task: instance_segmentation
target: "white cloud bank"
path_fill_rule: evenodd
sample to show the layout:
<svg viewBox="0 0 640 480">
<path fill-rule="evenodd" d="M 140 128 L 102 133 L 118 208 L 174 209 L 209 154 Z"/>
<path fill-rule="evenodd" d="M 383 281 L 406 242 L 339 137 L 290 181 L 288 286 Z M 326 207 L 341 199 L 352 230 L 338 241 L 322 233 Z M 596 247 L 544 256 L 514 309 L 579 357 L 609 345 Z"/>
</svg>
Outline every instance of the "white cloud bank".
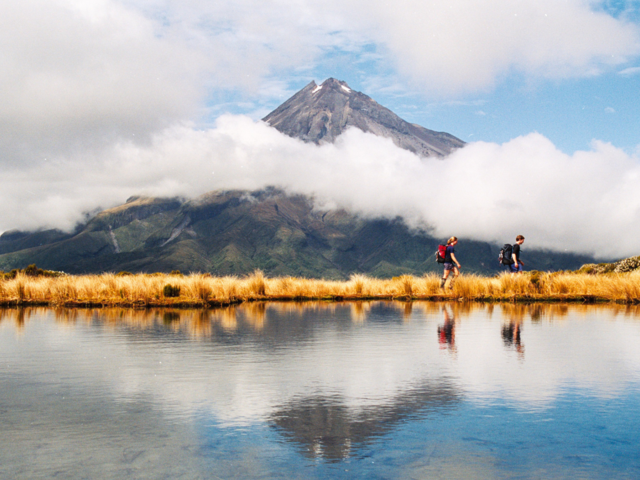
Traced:
<svg viewBox="0 0 640 480">
<path fill-rule="evenodd" d="M 387 50 L 403 74 L 411 77 L 427 91 L 435 90 L 446 93 L 472 92 L 492 87 L 506 75 L 515 72 L 523 74 L 530 78 L 563 78 L 595 75 L 605 68 L 623 63 L 640 52 L 640 39 L 638 26 L 622 19 L 616 19 L 597 9 L 605 2 L 582 0 L 539 0 L 514 2 L 510 0 L 429 0 L 425 1 L 403 0 L 392 2 L 370 2 L 363 0 L 334 0 L 329 4 L 355 18 L 359 28 Z"/>
<path fill-rule="evenodd" d="M 180 41 L 170 41 L 155 35 L 153 22 L 116 2 L 92 0 L 77 2 L 61 0 L 26 0 L 19 2 L 0 2 L 0 88 L 3 94 L 0 104 L 0 142 L 2 167 L 19 169 L 23 164 L 40 162 L 52 153 L 99 143 L 107 144 L 119 137 L 139 136 L 171 124 L 177 118 L 192 114 L 197 107 L 202 88 L 197 79 L 203 68 L 197 66 L 203 57 Z"/>
<path fill-rule="evenodd" d="M 70 227 L 83 210 L 118 203 L 133 194 L 193 196 L 217 189 L 257 189 L 276 184 L 290 192 L 314 195 L 319 206 L 339 206 L 366 216 L 403 217 L 413 226 L 433 226 L 436 235 L 446 237 L 452 235 L 502 242 L 522 232 L 530 245 L 609 256 L 638 255 L 636 238 L 640 233 L 640 160 L 610 145 L 596 142 L 591 151 L 568 155 L 556 149 L 549 140 L 535 132 L 501 145 L 481 142 L 469 144 L 445 160 L 422 159 L 384 139 L 351 128 L 334 145 L 315 146 L 285 136 L 265 124 L 242 116 L 223 116 L 212 130 L 196 130 L 188 126 L 170 128 L 155 136 L 146 147 L 127 142 L 90 157 L 55 159 L 36 169 L 6 173 L 1 180 L 0 201 L 4 206 L 0 219 L 0 228 L 52 226 Z"/>
<path fill-rule="evenodd" d="M 0 2 L 0 91 L 0 165 L 5 168 L 18 168 L 43 161 L 52 154 L 112 143 L 123 138 L 147 139 L 149 135 L 177 122 L 199 118 L 206 113 L 206 98 L 219 90 L 242 89 L 255 92 L 269 75 L 290 69 L 317 56 L 323 37 L 315 35 L 313 26 L 293 19 L 296 12 L 275 12 L 262 2 L 183 2 L 95 0 L 26 0 L 19 2 Z M 270 20 L 278 27 L 269 29 Z M 290 42 L 299 35 L 301 42 Z"/>
</svg>

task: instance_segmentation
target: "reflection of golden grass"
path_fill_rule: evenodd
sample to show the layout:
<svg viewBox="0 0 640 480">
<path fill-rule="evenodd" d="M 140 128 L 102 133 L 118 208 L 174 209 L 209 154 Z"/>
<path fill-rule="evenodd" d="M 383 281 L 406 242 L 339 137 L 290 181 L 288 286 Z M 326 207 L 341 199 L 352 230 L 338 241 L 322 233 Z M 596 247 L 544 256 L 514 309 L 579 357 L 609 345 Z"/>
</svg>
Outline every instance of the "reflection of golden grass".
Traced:
<svg viewBox="0 0 640 480">
<path fill-rule="evenodd" d="M 420 277 L 405 275 L 391 279 L 377 279 L 358 274 L 345 281 L 333 281 L 287 277 L 268 279 L 259 270 L 247 277 L 213 277 L 207 273 L 182 276 L 164 274 L 119 276 L 113 274 L 53 277 L 29 277 L 19 273 L 14 279 L 0 280 L 0 304 L 8 305 L 103 306 L 171 306 L 175 307 L 220 306 L 254 300 L 343 300 L 388 298 L 441 300 L 458 299 L 489 301 L 576 301 L 607 301 L 623 303 L 640 303 L 640 272 L 606 275 L 592 275 L 572 273 L 536 273 L 517 275 L 503 274 L 492 278 L 475 275 L 461 275 L 452 289 L 440 290 L 440 275 L 430 274 Z M 180 289 L 178 297 L 164 297 L 167 284 Z M 225 322 L 230 328 L 233 322 L 228 318 Z"/>
<path fill-rule="evenodd" d="M 213 319 L 221 326 L 223 330 L 227 331 L 232 332 L 236 330 L 238 325 L 237 316 L 237 309 L 234 307 L 227 307 L 225 308 L 217 309 L 213 311 Z"/>
<path fill-rule="evenodd" d="M 356 301 L 350 303 L 350 309 L 352 322 L 358 324 L 364 323 L 368 316 L 371 308 L 371 302 Z"/>
<path fill-rule="evenodd" d="M 266 302 L 250 302 L 243 305 L 241 309 L 244 315 L 244 319 L 254 330 L 258 331 L 263 329 L 265 324 L 266 316 Z"/>
<path fill-rule="evenodd" d="M 411 302 L 406 302 L 404 305 L 403 314 L 403 319 L 408 322 L 411 318 L 413 311 L 413 303 Z"/>
<path fill-rule="evenodd" d="M 136 331 L 156 332 L 166 330 L 198 339 L 209 339 L 221 335 L 232 335 L 243 329 L 248 329 L 261 334 L 269 331 L 268 319 L 271 313 L 277 316 L 301 316 L 312 312 L 322 318 L 332 317 L 337 311 L 347 309 L 354 324 L 364 324 L 374 309 L 382 305 L 397 310 L 396 318 L 408 321 L 420 317 L 442 321 L 444 309 L 456 323 L 479 313 L 490 318 L 495 310 L 500 317 L 515 322 L 548 322 L 559 321 L 569 317 L 601 315 L 604 311 L 608 317 L 637 318 L 640 314 L 640 304 L 618 304 L 598 305 L 593 304 L 529 303 L 504 302 L 499 304 L 489 303 L 452 301 L 446 302 L 422 301 L 408 302 L 366 301 L 336 302 L 315 301 L 295 302 L 248 302 L 242 305 L 210 309 L 158 308 L 135 309 L 131 308 L 89 308 L 85 309 L 32 307 L 14 308 L 0 308 L 0 328 L 7 324 L 20 334 L 24 332 L 25 326 L 31 318 L 52 317 L 57 323 L 71 327 L 80 324 L 98 324 L 106 331 L 115 332 L 123 327 Z"/>
</svg>

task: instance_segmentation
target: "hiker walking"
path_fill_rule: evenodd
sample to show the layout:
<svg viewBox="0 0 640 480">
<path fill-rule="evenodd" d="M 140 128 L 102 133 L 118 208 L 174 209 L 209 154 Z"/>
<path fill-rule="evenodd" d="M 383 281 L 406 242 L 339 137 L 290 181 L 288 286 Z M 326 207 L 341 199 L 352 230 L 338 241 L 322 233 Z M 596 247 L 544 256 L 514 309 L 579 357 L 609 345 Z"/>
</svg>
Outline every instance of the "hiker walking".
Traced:
<svg viewBox="0 0 640 480">
<path fill-rule="evenodd" d="M 513 246 L 509 244 L 504 245 L 500 253 L 500 261 L 508 268 L 511 273 L 522 273 L 524 264 L 520 257 L 520 247 L 525 239 L 521 234 L 516 237 L 516 242 Z"/>
<path fill-rule="evenodd" d="M 520 258 L 520 247 L 522 243 L 523 243 L 525 239 L 521 234 L 516 237 L 516 245 L 514 243 L 512 257 L 513 255 L 514 263 L 510 267 L 511 271 L 515 273 L 522 273 L 523 269 L 524 263 Z"/>
<path fill-rule="evenodd" d="M 457 237 L 453 236 L 447 242 L 446 247 L 446 251 L 444 261 L 444 270 L 443 277 L 441 280 L 440 288 L 444 288 L 447 279 L 452 269 L 454 272 L 454 276 L 451 280 L 449 286 L 450 289 L 453 289 L 453 285 L 455 280 L 459 274 L 460 264 L 457 260 L 455 256 L 455 250 L 454 248 L 458 241 Z"/>
</svg>

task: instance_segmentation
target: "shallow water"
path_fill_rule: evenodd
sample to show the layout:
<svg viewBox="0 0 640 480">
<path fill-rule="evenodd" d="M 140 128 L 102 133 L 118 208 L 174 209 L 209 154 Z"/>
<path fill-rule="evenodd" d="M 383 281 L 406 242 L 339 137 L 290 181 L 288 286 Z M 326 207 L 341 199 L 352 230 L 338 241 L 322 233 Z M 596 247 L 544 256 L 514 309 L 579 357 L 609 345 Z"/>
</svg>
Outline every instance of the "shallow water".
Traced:
<svg viewBox="0 0 640 480">
<path fill-rule="evenodd" d="M 640 310 L 634 307 L 604 306 L 435 304 L 431 303 L 356 302 L 352 303 L 255 303 L 217 311 L 0 309 L 0 478 L 598 478 L 640 478 Z"/>
</svg>

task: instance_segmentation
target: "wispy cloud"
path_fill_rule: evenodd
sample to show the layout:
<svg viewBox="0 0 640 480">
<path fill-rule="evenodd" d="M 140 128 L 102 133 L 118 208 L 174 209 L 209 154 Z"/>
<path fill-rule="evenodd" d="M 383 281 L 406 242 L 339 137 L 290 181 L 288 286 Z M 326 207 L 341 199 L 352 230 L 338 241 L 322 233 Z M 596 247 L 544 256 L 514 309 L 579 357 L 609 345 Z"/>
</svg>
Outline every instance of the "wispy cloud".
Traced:
<svg viewBox="0 0 640 480">
<path fill-rule="evenodd" d="M 629 67 L 618 72 L 619 75 L 626 76 L 631 76 L 635 75 L 640 74 L 640 67 Z"/>
<path fill-rule="evenodd" d="M 482 106 L 487 104 L 487 100 L 483 99 L 477 99 L 473 100 L 459 100 L 443 101 L 432 105 L 444 106 L 467 107 L 469 106 L 474 107 Z"/>
</svg>

